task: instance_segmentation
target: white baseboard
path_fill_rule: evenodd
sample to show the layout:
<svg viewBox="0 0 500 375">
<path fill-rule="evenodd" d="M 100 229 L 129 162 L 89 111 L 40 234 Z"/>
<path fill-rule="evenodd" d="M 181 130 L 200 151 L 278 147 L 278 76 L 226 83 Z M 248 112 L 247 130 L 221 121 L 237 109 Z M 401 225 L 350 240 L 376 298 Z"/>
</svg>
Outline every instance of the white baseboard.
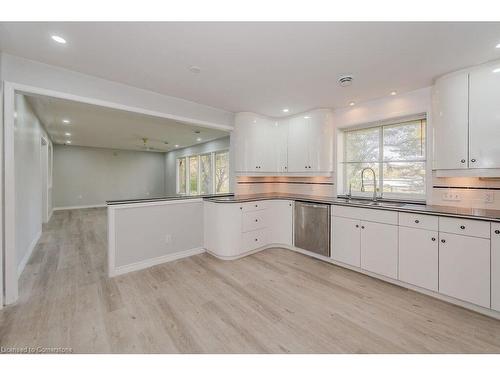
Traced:
<svg viewBox="0 0 500 375">
<path fill-rule="evenodd" d="M 147 268 L 160 264 L 195 255 L 200 254 L 205 252 L 205 248 L 199 247 L 170 254 L 134 263 L 127 265 L 116 267 L 112 270 L 110 270 L 110 277 L 112 277 L 123 274 Z"/>
<path fill-rule="evenodd" d="M 28 250 L 18 266 L 17 271 L 18 278 L 21 275 L 29 260 L 41 236 L 42 232 L 41 229 L 36 235 L 32 242 L 30 244 Z"/>
<path fill-rule="evenodd" d="M 67 210 L 82 209 L 93 208 L 98 208 L 107 207 L 107 205 L 105 204 L 101 204 L 97 205 L 91 205 L 73 206 L 54 207 L 53 210 L 54 211 Z"/>
</svg>

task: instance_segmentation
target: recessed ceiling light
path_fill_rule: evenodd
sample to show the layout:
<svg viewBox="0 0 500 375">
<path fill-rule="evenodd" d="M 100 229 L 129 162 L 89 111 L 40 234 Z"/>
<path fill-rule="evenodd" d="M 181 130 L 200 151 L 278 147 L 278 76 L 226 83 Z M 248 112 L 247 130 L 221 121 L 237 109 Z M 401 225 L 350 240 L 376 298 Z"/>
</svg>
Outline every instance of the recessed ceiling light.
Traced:
<svg viewBox="0 0 500 375">
<path fill-rule="evenodd" d="M 14 118 L 17 118 L 18 114 L 17 116 L 17 112 L 14 112 Z"/>
<path fill-rule="evenodd" d="M 67 132 L 66 131 L 65 136 L 71 136 L 71 133 Z"/>
<path fill-rule="evenodd" d="M 496 46 L 497 49 L 500 49 L 500 44 L 499 42 Z"/>
<path fill-rule="evenodd" d="M 393 96 L 397 95 L 397 92 L 396 91 L 392 91 L 391 90 L 390 95 Z"/>
<path fill-rule="evenodd" d="M 180 146 L 177 144 L 176 143 L 175 148 L 178 148 Z"/>
<path fill-rule="evenodd" d="M 69 124 L 70 122 L 71 121 L 67 119 L 63 119 L 62 122 L 66 124 Z"/>
<path fill-rule="evenodd" d="M 196 73 L 196 74 L 201 72 L 201 68 L 198 66 L 193 66 L 195 65 L 191 66 L 190 65 L 189 69 L 192 73 Z"/>
<path fill-rule="evenodd" d="M 200 142 L 202 140 L 203 139 L 199 137 L 195 139 L 197 140 L 196 141 Z"/>
<path fill-rule="evenodd" d="M 65 39 L 60 36 L 56 35 L 52 35 L 51 38 L 56 42 L 60 44 L 65 44 L 67 43 Z"/>
<path fill-rule="evenodd" d="M 286 108 L 282 110 L 282 112 L 287 113 L 290 111 L 288 110 L 290 109 Z"/>
<path fill-rule="evenodd" d="M 71 140 L 67 140 L 66 143 L 67 144 L 71 144 Z"/>
<path fill-rule="evenodd" d="M 355 104 L 354 100 L 353 102 L 352 100 L 350 103 L 349 101 L 349 106 L 354 106 Z"/>
<path fill-rule="evenodd" d="M 499 73 L 500 72 L 500 68 L 497 68 L 492 71 L 494 73 Z"/>
<path fill-rule="evenodd" d="M 304 116 L 304 119 L 309 119 L 312 117 L 308 116 Z"/>
</svg>

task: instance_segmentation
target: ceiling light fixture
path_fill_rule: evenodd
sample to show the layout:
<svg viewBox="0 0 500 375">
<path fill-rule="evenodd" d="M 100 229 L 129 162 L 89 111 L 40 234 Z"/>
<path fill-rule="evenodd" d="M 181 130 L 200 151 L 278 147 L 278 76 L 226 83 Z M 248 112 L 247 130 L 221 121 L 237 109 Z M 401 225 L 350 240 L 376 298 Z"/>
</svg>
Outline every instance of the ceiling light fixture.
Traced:
<svg viewBox="0 0 500 375">
<path fill-rule="evenodd" d="M 190 72 L 197 74 L 201 72 L 201 68 L 198 66 L 192 65 L 194 66 L 190 66 L 189 69 Z"/>
<path fill-rule="evenodd" d="M 349 106 L 354 106 L 355 104 L 354 100 L 353 102 L 352 100 L 350 103 L 349 101 Z"/>
<path fill-rule="evenodd" d="M 70 122 L 71 121 L 67 119 L 63 119 L 62 122 L 65 124 L 69 124 Z"/>
<path fill-rule="evenodd" d="M 500 44 L 499 42 L 496 46 L 497 49 L 500 49 Z"/>
<path fill-rule="evenodd" d="M 202 140 L 203 139 L 199 137 L 195 139 L 197 140 L 196 141 L 200 142 Z"/>
<path fill-rule="evenodd" d="M 393 96 L 397 95 L 397 92 L 395 91 L 393 91 L 389 93 L 391 94 L 389 95 Z"/>
<path fill-rule="evenodd" d="M 289 112 L 289 109 L 288 108 L 284 108 L 282 111 L 282 112 L 287 113 Z"/>
<path fill-rule="evenodd" d="M 66 143 L 67 144 L 71 144 L 71 140 L 67 140 Z"/>
<path fill-rule="evenodd" d="M 176 143 L 175 148 L 178 148 L 180 146 L 177 144 Z"/>
<path fill-rule="evenodd" d="M 57 35 L 53 35 L 52 34 L 51 39 L 60 44 L 65 44 L 67 43 L 65 39 Z"/>
<path fill-rule="evenodd" d="M 304 116 L 304 119 L 309 119 L 312 117 L 308 116 Z"/>
<path fill-rule="evenodd" d="M 66 131 L 65 136 L 71 136 L 71 133 L 67 132 Z"/>
<path fill-rule="evenodd" d="M 497 68 L 492 71 L 494 73 L 499 73 L 500 72 L 500 68 Z"/>
</svg>

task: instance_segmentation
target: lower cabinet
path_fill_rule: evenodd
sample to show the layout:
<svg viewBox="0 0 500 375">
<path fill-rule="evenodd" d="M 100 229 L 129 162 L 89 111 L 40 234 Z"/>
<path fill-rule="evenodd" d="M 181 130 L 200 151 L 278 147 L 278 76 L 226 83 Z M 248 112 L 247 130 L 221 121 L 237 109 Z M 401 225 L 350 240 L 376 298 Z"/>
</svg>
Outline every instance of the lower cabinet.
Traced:
<svg viewBox="0 0 500 375">
<path fill-rule="evenodd" d="M 456 234 L 440 233 L 439 241 L 439 292 L 452 297 L 488 308 L 490 307 L 490 239 L 465 236 Z"/>
<path fill-rule="evenodd" d="M 293 246 L 293 202 L 284 200 L 269 201 L 270 204 L 268 210 L 268 224 L 270 229 L 269 242 L 277 244 L 284 244 L 289 246 Z"/>
<path fill-rule="evenodd" d="M 372 272 L 392 278 L 397 279 L 398 275 L 398 227 L 393 225 L 361 221 L 360 254 L 361 268 Z"/>
<path fill-rule="evenodd" d="M 497 311 L 500 311 L 500 223 L 492 223 L 491 226 L 491 308 Z"/>
<path fill-rule="evenodd" d="M 434 291 L 438 291 L 438 265 L 439 249 L 438 232 L 434 231 L 405 227 L 399 227 L 399 280 L 411 284 Z"/>
<path fill-rule="evenodd" d="M 361 220 L 333 216 L 332 219 L 331 244 L 332 242 L 331 256 L 334 260 L 357 267 L 361 267 L 360 260 L 360 232 Z"/>
</svg>

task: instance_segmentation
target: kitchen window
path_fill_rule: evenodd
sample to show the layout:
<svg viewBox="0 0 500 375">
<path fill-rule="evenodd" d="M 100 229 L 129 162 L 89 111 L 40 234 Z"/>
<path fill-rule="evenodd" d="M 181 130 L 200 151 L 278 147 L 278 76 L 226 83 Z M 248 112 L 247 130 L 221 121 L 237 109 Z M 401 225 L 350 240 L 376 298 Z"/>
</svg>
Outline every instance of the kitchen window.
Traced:
<svg viewBox="0 0 500 375">
<path fill-rule="evenodd" d="M 348 193 L 350 184 L 353 196 L 372 196 L 374 188 L 377 189 L 378 195 L 385 198 L 417 200 L 425 200 L 426 164 L 426 117 L 417 117 L 410 119 L 350 130 L 342 131 L 342 141 L 339 147 L 342 151 L 340 166 L 342 171 L 341 184 L 344 194 Z M 361 192 L 361 171 L 367 167 L 371 168 L 375 171 L 377 186 L 373 186 L 373 175 L 370 171 L 365 172 L 365 192 Z"/>
<path fill-rule="evenodd" d="M 176 159 L 177 193 L 184 195 L 192 195 L 222 193 L 229 193 L 229 152 L 226 150 L 213 152 L 182 157 Z"/>
</svg>

